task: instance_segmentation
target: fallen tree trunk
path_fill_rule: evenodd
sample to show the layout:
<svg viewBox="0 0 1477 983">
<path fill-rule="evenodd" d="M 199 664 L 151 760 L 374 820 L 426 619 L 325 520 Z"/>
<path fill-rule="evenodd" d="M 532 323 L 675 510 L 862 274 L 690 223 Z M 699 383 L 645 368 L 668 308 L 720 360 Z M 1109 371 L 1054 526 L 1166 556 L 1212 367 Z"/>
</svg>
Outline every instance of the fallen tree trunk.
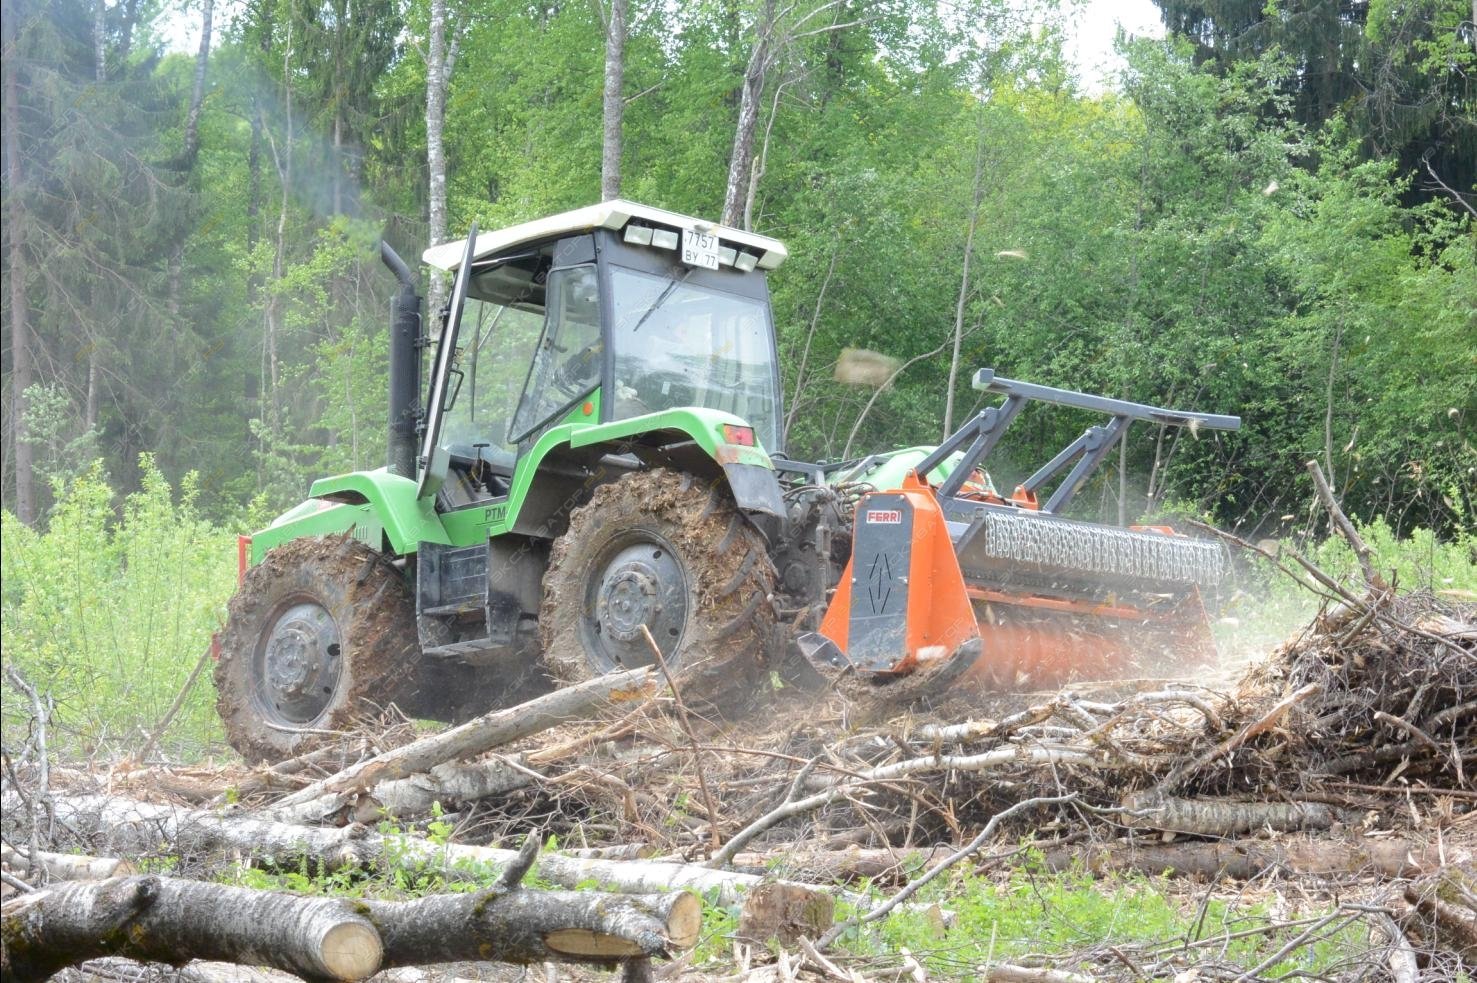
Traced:
<svg viewBox="0 0 1477 983">
<path fill-rule="evenodd" d="M 65 966 L 108 955 L 179 964 L 196 958 L 275 967 L 309 978 L 352 980 L 370 975 L 380 966 L 382 951 L 376 928 L 340 899 L 302 897 L 201 882 L 147 876 L 74 883 L 13 898 L 0 909 L 4 944 L 0 959 L 0 973 L 21 981 L 43 980 Z"/>
<path fill-rule="evenodd" d="M 954 851 L 952 847 L 937 845 L 924 848 L 858 848 L 826 851 L 808 850 L 782 850 L 769 853 L 739 853 L 732 858 L 731 865 L 734 869 L 779 873 L 817 883 L 824 883 L 870 879 L 905 879 L 911 870 L 926 868 Z"/>
<path fill-rule="evenodd" d="M 386 967 L 478 960 L 527 964 L 557 961 L 607 965 L 628 959 L 660 956 L 695 945 L 701 926 L 702 902 L 685 891 L 653 896 L 520 889 L 503 881 L 480 893 L 435 895 L 412 901 L 351 901 L 335 898 L 312 898 L 162 877 L 132 877 L 35 892 L 3 906 L 4 972 L 21 981 L 43 980 L 60 968 L 109 954 L 174 964 L 204 959 L 268 966 L 316 979 L 358 980 Z M 525 871 L 535 855 L 530 850 L 521 857 Z"/>
<path fill-rule="evenodd" d="M 642 695 L 653 676 L 649 667 L 608 674 L 556 691 L 511 708 L 492 712 L 452 728 L 423 738 L 354 765 L 279 800 L 271 813 L 276 816 L 291 814 L 289 807 L 300 806 L 325 797 L 361 792 L 380 784 L 422 773 L 446 761 L 478 755 L 508 743 L 570 721 L 588 718 L 595 709 L 606 702 Z"/>
<path fill-rule="evenodd" d="M 1296 836 L 1274 840 L 1244 839 L 1221 841 L 1186 841 L 1174 843 L 1107 843 L 1099 845 L 1076 845 L 1048 850 L 1043 857 L 1044 866 L 1055 872 L 1079 867 L 1094 873 L 1134 871 L 1150 875 L 1168 874 L 1173 876 L 1251 880 L 1277 869 L 1318 876 L 1350 875 L 1374 872 L 1387 877 L 1414 877 L 1443 865 L 1443 847 L 1401 839 L 1367 839 L 1332 841 Z M 1449 858 L 1453 849 L 1448 845 L 1444 851 Z"/>
<path fill-rule="evenodd" d="M 35 860 L 5 844 L 0 844 L 0 859 L 13 870 L 24 866 L 33 869 L 38 862 L 49 879 L 61 881 L 80 880 L 98 880 L 129 875 L 135 872 L 135 868 L 127 862 L 118 858 L 62 854 L 38 851 Z"/>
<path fill-rule="evenodd" d="M 1325 804 L 1304 802 L 1246 802 L 1166 797 L 1148 793 L 1124 799 L 1128 824 L 1137 828 L 1211 836 L 1230 836 L 1262 829 L 1285 831 L 1330 829 L 1339 817 L 1338 810 Z"/>
<path fill-rule="evenodd" d="M 310 827 L 166 806 L 110 796 L 58 796 L 54 803 L 57 822 L 122 854 L 167 852 L 179 856 L 203 858 L 237 854 L 265 866 L 295 868 L 304 863 L 328 871 L 349 867 L 388 872 L 399 868 L 437 872 L 449 880 L 484 881 L 492 872 L 513 862 L 518 854 L 511 850 L 456 844 L 441 845 L 410 835 L 385 837 L 358 826 L 336 828 Z M 700 865 L 649 861 L 620 861 L 549 854 L 539 859 L 539 874 L 556 885 L 571 887 L 590 881 L 632 894 L 664 893 L 676 889 L 716 893 L 719 904 L 732 904 L 763 879 L 758 875 L 718 871 Z M 20 800 L 12 794 L 2 802 L 8 813 Z"/>
</svg>

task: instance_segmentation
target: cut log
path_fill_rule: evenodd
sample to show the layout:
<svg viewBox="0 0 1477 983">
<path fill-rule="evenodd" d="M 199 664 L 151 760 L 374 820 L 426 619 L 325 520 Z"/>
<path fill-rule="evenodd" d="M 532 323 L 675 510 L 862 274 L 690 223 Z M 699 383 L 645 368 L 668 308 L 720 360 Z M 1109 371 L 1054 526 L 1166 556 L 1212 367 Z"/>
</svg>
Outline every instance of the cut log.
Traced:
<svg viewBox="0 0 1477 983">
<path fill-rule="evenodd" d="M 357 905 L 385 940 L 385 966 L 406 966 L 442 962 L 490 960 L 527 965 L 546 962 L 575 962 L 607 965 L 630 958 L 661 956 L 694 946 L 700 935 L 703 903 L 694 895 L 680 891 L 661 895 L 627 895 L 588 891 L 537 891 L 520 889 L 505 893 L 486 891 L 473 894 L 442 894 L 405 902 L 366 901 Z"/>
<path fill-rule="evenodd" d="M 244 966 L 231 963 L 196 960 L 176 969 L 153 963 L 144 963 L 119 957 L 106 957 L 86 961 L 61 971 L 52 977 L 52 983 L 163 983 L 167 980 L 173 983 L 301 983 L 301 977 L 278 970 Z M 432 983 L 432 981 L 406 981 L 406 983 Z M 435 981 L 435 983 L 454 983 L 454 981 Z"/>
<path fill-rule="evenodd" d="M 21 981 L 43 980 L 59 968 L 108 954 L 178 965 L 199 958 L 268 966 L 314 979 L 358 980 L 386 967 L 481 960 L 528 964 L 559 961 L 610 965 L 630 958 L 648 958 L 691 947 L 700 936 L 702 901 L 685 891 L 649 896 L 523 889 L 502 881 L 479 893 L 435 895 L 412 901 L 352 901 L 336 898 L 315 898 L 162 877 L 134 877 L 48 889 L 18 898 L 2 907 L 6 975 Z M 534 859 L 528 851 L 523 869 Z"/>
<path fill-rule="evenodd" d="M 513 862 L 517 855 L 513 850 L 457 844 L 439 845 L 414 836 L 383 837 L 359 826 L 337 828 L 307 827 L 154 804 L 113 796 L 58 796 L 54 805 L 57 822 L 123 855 L 163 852 L 196 859 L 240 854 L 261 865 L 295 869 L 304 863 L 322 869 L 361 868 L 386 872 L 402 868 L 436 872 L 450 880 L 484 882 L 491 873 Z M 539 875 L 558 886 L 571 887 L 592 881 L 623 892 L 637 894 L 663 893 L 676 889 L 714 893 L 719 904 L 733 904 L 762 879 L 759 875 L 718 871 L 699 865 L 650 861 L 620 861 L 549 854 L 539 858 Z M 19 798 L 8 793 L 1 804 L 8 815 Z"/>
<path fill-rule="evenodd" d="M 1328 805 L 1304 802 L 1243 802 L 1201 799 L 1182 799 L 1149 793 L 1125 798 L 1124 806 L 1129 812 L 1127 823 L 1137 828 L 1211 836 L 1231 836 L 1263 829 L 1287 831 L 1329 829 L 1340 817 L 1339 811 Z"/>
<path fill-rule="evenodd" d="M 1211 880 L 1224 877 L 1249 881 L 1277 868 L 1306 875 L 1325 876 L 1374 872 L 1387 877 L 1414 877 L 1443 865 L 1443 848 L 1402 839 L 1361 839 L 1342 841 L 1293 836 L 1275 840 L 1243 839 L 1214 842 L 1192 841 L 1164 844 L 1117 843 L 1056 848 L 1044 853 L 1044 865 L 1055 872 L 1080 867 L 1092 873 L 1133 870 L 1152 876 L 1162 874 Z M 1471 857 L 1446 846 L 1445 857 Z"/>
<path fill-rule="evenodd" d="M 922 849 L 882 848 L 854 848 L 846 850 L 778 850 L 772 853 L 739 853 L 730 862 L 735 869 L 780 874 L 784 876 L 809 882 L 824 883 L 870 879 L 895 880 L 905 879 L 909 871 L 929 866 L 954 851 L 949 846 L 935 846 Z"/>
<path fill-rule="evenodd" d="M 37 859 L 49 879 L 58 881 L 79 880 L 99 880 L 132 874 L 136 872 L 132 864 L 117 858 L 62 854 L 38 851 Z M 13 870 L 32 866 L 28 857 L 5 844 L 0 844 L 0 859 Z"/>
<path fill-rule="evenodd" d="M 274 810 L 277 815 L 285 814 L 289 807 L 299 806 L 327 796 L 365 791 L 383 783 L 416 775 L 452 759 L 472 757 L 571 720 L 587 719 L 601 704 L 644 696 L 653 677 L 649 667 L 608 674 L 556 691 L 511 708 L 491 712 L 466 723 L 420 739 L 357 764 L 279 800 Z"/>
<path fill-rule="evenodd" d="M 379 968 L 382 953 L 379 935 L 371 924 L 340 899 L 302 897 L 178 879 L 144 876 L 69 884 L 12 898 L 2 908 L 4 953 L 0 960 L 5 977 L 23 981 L 44 980 L 63 967 L 109 954 L 178 965 L 198 958 L 269 966 L 314 979 L 360 980 Z"/>
<path fill-rule="evenodd" d="M 739 942 L 762 947 L 776 940 L 782 948 L 795 946 L 802 939 L 818 938 L 832 926 L 834 919 L 834 900 L 831 896 L 782 882 L 770 882 L 758 886 L 748 893 L 741 912 L 736 937 Z"/>
</svg>

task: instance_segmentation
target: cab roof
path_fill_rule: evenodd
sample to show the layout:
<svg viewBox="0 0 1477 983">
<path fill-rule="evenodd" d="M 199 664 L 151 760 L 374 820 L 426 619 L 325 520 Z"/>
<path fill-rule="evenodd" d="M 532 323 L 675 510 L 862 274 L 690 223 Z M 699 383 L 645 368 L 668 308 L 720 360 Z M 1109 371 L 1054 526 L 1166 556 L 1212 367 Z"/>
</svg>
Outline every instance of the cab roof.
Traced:
<svg viewBox="0 0 1477 983">
<path fill-rule="evenodd" d="M 619 231 L 633 220 L 680 230 L 696 230 L 717 235 L 720 240 L 758 254 L 757 267 L 767 270 L 777 268 L 788 255 L 785 246 L 778 240 L 619 198 L 607 201 L 498 230 L 481 233 L 477 236 L 474 253 L 476 259 L 528 243 L 601 228 Z M 465 239 L 459 239 L 433 246 L 425 250 L 422 257 L 426 264 L 444 270 L 456 270 L 465 252 Z"/>
</svg>

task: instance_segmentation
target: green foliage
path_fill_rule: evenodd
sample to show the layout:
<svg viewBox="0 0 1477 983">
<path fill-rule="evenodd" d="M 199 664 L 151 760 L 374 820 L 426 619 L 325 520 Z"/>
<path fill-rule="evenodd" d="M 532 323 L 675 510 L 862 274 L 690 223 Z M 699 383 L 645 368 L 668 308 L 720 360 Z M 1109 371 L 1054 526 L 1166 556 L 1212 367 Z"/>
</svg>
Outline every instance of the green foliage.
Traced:
<svg viewBox="0 0 1477 983">
<path fill-rule="evenodd" d="M 7 511 L 0 518 L 4 535 L 1 631 L 6 659 L 56 701 L 56 740 L 71 751 L 136 748 L 167 711 L 219 625 L 235 582 L 235 537 L 200 517 L 198 479 L 187 474 L 177 494 L 147 455 L 140 463 L 143 486 L 114 508 L 114 495 L 98 463 L 56 489 L 57 505 L 44 532 L 28 528 Z M 208 675 L 194 687 L 163 743 L 172 752 L 197 753 L 220 735 Z M 23 726 L 29 709 L 7 695 L 4 718 L 8 741 L 12 726 Z"/>
<path fill-rule="evenodd" d="M 1272 927 L 1289 919 L 1289 912 L 1272 913 L 1266 903 L 1235 904 L 1223 899 L 1209 899 L 1203 912 L 1163 880 L 1141 876 L 1101 877 L 1077 870 L 1052 873 L 1030 865 L 1015 870 L 1002 882 L 962 872 L 924 890 L 921 904 L 933 902 L 954 912 L 954 922 L 946 928 L 937 912 L 923 906 L 893 913 L 877 925 L 844 934 L 839 945 L 859 956 L 881 957 L 906 947 L 928 970 L 944 978 L 972 980 L 989 960 L 1009 961 L 1027 954 L 1068 954 L 1101 944 L 1165 943 L 1192 942 L 1263 927 L 1268 931 L 1215 943 L 1214 958 L 1250 968 L 1275 953 L 1298 934 L 1302 926 Z M 1314 975 L 1339 967 L 1348 956 L 1368 949 L 1364 931 L 1347 925 L 1325 937 L 1294 949 L 1267 971 L 1272 976 L 1297 971 Z M 1311 910 L 1292 913 L 1291 917 L 1324 915 L 1316 905 Z"/>
<path fill-rule="evenodd" d="M 970 209 L 981 202 L 963 314 L 955 422 L 984 405 L 966 383 L 972 368 L 1147 401 L 1242 414 L 1239 435 L 1130 432 L 1125 478 L 1110 465 L 1076 502 L 1083 517 L 1153 514 L 1169 499 L 1264 536 L 1311 497 L 1301 463 L 1319 457 L 1357 517 L 1457 537 L 1477 509 L 1477 239 L 1471 219 L 1412 153 L 1435 147 L 1429 162 L 1459 194 L 1470 180 L 1446 165 L 1475 159 L 1472 29 L 1460 0 L 1330 5 L 1252 0 L 1159 4 L 1179 38 L 1125 44 L 1126 70 L 1113 91 L 1097 95 L 1075 88 L 1061 53 L 1057 5 L 981 0 L 958 7 L 893 0 L 854 18 L 834 8 L 778 47 L 757 127 L 752 226 L 787 241 L 793 258 L 771 278 L 793 457 L 830 458 L 939 439 Z M 150 449 L 166 476 L 199 471 L 201 514 L 234 521 L 251 501 L 272 512 L 296 503 L 313 477 L 380 464 L 384 447 L 385 310 L 393 284 L 373 255 L 380 235 L 413 258 L 425 239 L 425 61 L 428 3 L 277 0 L 252 5 L 211 52 L 196 158 L 179 158 L 195 64 L 191 55 L 163 53 L 152 33 L 107 23 L 107 85 L 97 86 L 89 6 L 71 0 L 19 18 L 13 69 L 22 106 L 20 178 L 5 205 L 30 319 L 37 365 L 23 426 L 42 482 L 74 474 L 97 456 L 124 491 L 142 487 L 137 452 Z M 451 230 L 502 225 L 589 202 L 597 195 L 603 61 L 600 7 L 480 1 L 456 8 L 445 131 Z M 633 2 L 625 68 L 624 195 L 682 211 L 714 216 L 721 201 L 742 82 L 762 4 L 662 4 Z M 1028 412 L 993 461 L 1006 488 L 1082 431 L 1081 415 Z M 875 393 L 836 381 L 835 362 L 845 347 L 877 350 L 908 365 L 862 416 Z"/>
</svg>

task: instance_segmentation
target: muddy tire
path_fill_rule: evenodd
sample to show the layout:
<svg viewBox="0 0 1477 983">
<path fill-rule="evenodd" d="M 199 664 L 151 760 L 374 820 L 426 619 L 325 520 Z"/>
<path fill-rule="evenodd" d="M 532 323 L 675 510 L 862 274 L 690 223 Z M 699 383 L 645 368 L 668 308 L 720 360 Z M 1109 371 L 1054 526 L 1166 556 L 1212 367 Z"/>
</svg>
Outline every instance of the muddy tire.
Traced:
<svg viewBox="0 0 1477 983">
<path fill-rule="evenodd" d="M 230 744 L 250 762 L 275 761 L 301 753 L 325 738 L 320 732 L 344 729 L 408 693 L 419 656 L 413 599 L 402 575 L 382 555 L 350 537 L 330 536 L 297 539 L 273 549 L 249 572 L 229 605 L 229 621 L 221 636 L 221 657 L 215 668 L 218 710 Z"/>
<path fill-rule="evenodd" d="M 656 470 L 627 475 L 596 490 L 590 502 L 573 512 L 567 532 L 553 543 L 539 619 L 544 659 L 550 672 L 563 683 L 576 683 L 610 671 L 654 664 L 655 658 L 640 628 L 644 625 L 656 641 L 668 668 L 677 673 L 684 698 L 692 706 L 725 711 L 749 700 L 780 650 L 773 606 L 774 571 L 763 540 L 736 509 L 726 489 L 685 474 Z"/>
</svg>

